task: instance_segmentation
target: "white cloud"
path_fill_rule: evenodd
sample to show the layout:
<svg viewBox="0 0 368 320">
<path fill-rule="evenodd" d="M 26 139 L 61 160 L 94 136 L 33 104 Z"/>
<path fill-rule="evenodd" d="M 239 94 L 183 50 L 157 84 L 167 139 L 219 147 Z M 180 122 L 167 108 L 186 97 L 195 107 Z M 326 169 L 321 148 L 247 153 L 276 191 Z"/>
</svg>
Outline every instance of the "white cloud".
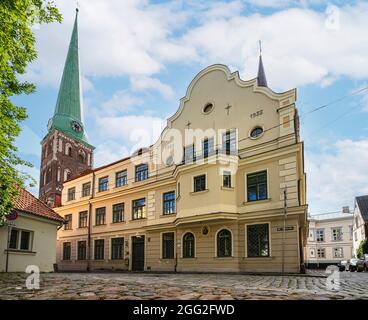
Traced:
<svg viewBox="0 0 368 320">
<path fill-rule="evenodd" d="M 167 99 L 172 99 L 175 95 L 173 89 L 168 85 L 163 83 L 158 79 L 147 77 L 132 77 L 131 80 L 132 89 L 136 91 L 155 90 L 157 90 L 161 95 Z"/>
<path fill-rule="evenodd" d="M 21 134 L 17 137 L 16 142 L 16 146 L 18 146 L 20 152 L 25 155 L 30 155 L 38 157 L 40 156 L 41 149 L 40 142 L 43 139 L 40 137 L 31 129 L 27 126 L 25 124 L 22 128 Z"/>
<path fill-rule="evenodd" d="M 327 151 L 323 151 L 318 153 L 306 151 L 306 161 L 305 159 L 308 187 L 308 201 L 311 213 L 318 213 L 322 211 L 332 211 L 337 210 L 346 205 L 352 205 L 355 196 L 359 195 L 368 194 L 368 172 L 367 168 L 368 158 L 368 138 L 356 141 L 348 140 L 340 140 L 331 146 L 335 152 Z"/>
<path fill-rule="evenodd" d="M 111 141 L 105 141 L 101 144 L 96 147 L 94 154 L 95 164 L 94 162 L 94 167 L 97 167 L 108 164 L 128 156 L 130 155 L 129 151 L 123 144 L 115 142 L 110 140 Z"/>
<path fill-rule="evenodd" d="M 161 133 L 166 124 L 166 120 L 158 117 L 141 115 L 126 115 L 128 116 L 114 117 L 101 117 L 96 119 L 96 124 L 101 136 L 105 139 L 112 139 L 121 145 L 129 146 L 129 154 L 133 153 L 137 149 L 141 147 L 147 147 L 156 141 Z"/>
<path fill-rule="evenodd" d="M 133 110 L 137 106 L 141 105 L 143 102 L 143 100 L 137 97 L 132 95 L 129 91 L 125 90 L 120 90 L 113 94 L 113 95 L 108 101 L 104 102 L 98 110 L 94 109 L 94 110 L 99 116 L 103 115 L 104 116 L 110 116 L 117 115 L 122 113 L 126 113 Z"/>
</svg>

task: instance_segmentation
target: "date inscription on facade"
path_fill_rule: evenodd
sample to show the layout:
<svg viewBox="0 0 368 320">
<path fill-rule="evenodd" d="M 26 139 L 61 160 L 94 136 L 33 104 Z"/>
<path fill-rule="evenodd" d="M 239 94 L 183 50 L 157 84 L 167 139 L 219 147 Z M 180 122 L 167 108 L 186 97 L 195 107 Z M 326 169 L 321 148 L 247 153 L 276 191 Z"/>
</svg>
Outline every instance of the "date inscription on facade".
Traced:
<svg viewBox="0 0 368 320">
<path fill-rule="evenodd" d="M 262 115 L 263 114 L 263 110 L 258 110 L 258 111 L 251 114 L 250 117 L 250 118 L 254 118 Z"/>
</svg>

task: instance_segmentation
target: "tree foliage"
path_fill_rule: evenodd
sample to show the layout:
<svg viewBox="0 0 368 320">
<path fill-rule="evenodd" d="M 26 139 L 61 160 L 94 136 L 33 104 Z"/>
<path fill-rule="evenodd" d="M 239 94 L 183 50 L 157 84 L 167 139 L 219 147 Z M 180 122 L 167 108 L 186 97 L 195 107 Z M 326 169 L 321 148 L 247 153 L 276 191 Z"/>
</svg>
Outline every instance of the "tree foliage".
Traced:
<svg viewBox="0 0 368 320">
<path fill-rule="evenodd" d="M 0 222 L 12 208 L 14 200 L 18 193 L 18 186 L 24 186 L 24 183 L 31 177 L 17 170 L 21 166 L 31 166 L 31 164 L 21 159 L 17 154 L 17 149 L 14 144 L 15 138 L 20 134 L 21 130 L 20 123 L 27 118 L 26 108 L 23 106 L 17 106 L 11 101 L 12 95 L 29 94 L 35 91 L 34 84 L 20 80 L 20 76 L 26 72 L 26 68 L 28 64 L 37 58 L 37 52 L 35 48 L 35 37 L 33 33 L 33 26 L 38 24 L 49 23 L 55 21 L 61 22 L 61 16 L 53 1 L 45 0 L 0 0 L 0 36 Z"/>
<path fill-rule="evenodd" d="M 365 255 L 363 254 L 368 254 L 368 241 L 366 240 L 362 240 L 360 243 L 356 253 L 356 257 L 359 258 L 361 258 Z"/>
</svg>

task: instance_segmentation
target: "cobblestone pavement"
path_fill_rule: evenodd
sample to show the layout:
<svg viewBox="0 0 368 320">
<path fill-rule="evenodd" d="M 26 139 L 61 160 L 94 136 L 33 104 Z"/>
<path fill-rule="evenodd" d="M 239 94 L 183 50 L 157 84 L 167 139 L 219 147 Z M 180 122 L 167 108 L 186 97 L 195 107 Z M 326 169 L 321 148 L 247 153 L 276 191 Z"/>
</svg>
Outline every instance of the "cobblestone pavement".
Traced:
<svg viewBox="0 0 368 320">
<path fill-rule="evenodd" d="M 317 277 L 318 273 L 314 272 L 312 276 L 288 276 L 258 275 L 204 274 L 159 274 L 113 273 L 59 273 L 41 274 L 40 290 L 27 290 L 25 284 L 26 274 L 0 274 L 0 299 L 34 299 L 82 299 L 95 300 L 106 299 L 133 300 L 192 299 L 207 300 L 218 299 L 227 300 L 234 299 L 238 300 L 257 299 L 342 299 L 368 299 L 368 273 L 351 273 L 345 272 L 339 273 L 340 279 L 340 290 L 327 290 L 325 277 Z"/>
</svg>

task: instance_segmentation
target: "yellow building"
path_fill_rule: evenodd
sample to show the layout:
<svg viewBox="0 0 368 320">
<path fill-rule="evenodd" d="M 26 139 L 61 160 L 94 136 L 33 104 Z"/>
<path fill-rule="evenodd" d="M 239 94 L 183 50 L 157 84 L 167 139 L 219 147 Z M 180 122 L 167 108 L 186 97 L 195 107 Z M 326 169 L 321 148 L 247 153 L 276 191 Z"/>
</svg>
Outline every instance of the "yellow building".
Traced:
<svg viewBox="0 0 368 320">
<path fill-rule="evenodd" d="M 167 120 L 167 125 L 157 142 L 148 148 L 139 150 L 130 157 L 86 172 L 63 183 L 62 206 L 54 209 L 68 222 L 58 233 L 57 263 L 60 270 L 110 269 L 117 270 L 178 271 L 278 272 L 284 270 L 288 272 L 300 272 L 303 264 L 303 248 L 306 240 L 307 214 L 303 145 L 299 138 L 299 124 L 296 106 L 296 89 L 277 94 L 267 87 L 261 59 L 258 77 L 248 81 L 241 80 L 237 71 L 232 73 L 225 65 L 212 65 L 201 71 L 191 82 L 176 113 Z"/>
</svg>

